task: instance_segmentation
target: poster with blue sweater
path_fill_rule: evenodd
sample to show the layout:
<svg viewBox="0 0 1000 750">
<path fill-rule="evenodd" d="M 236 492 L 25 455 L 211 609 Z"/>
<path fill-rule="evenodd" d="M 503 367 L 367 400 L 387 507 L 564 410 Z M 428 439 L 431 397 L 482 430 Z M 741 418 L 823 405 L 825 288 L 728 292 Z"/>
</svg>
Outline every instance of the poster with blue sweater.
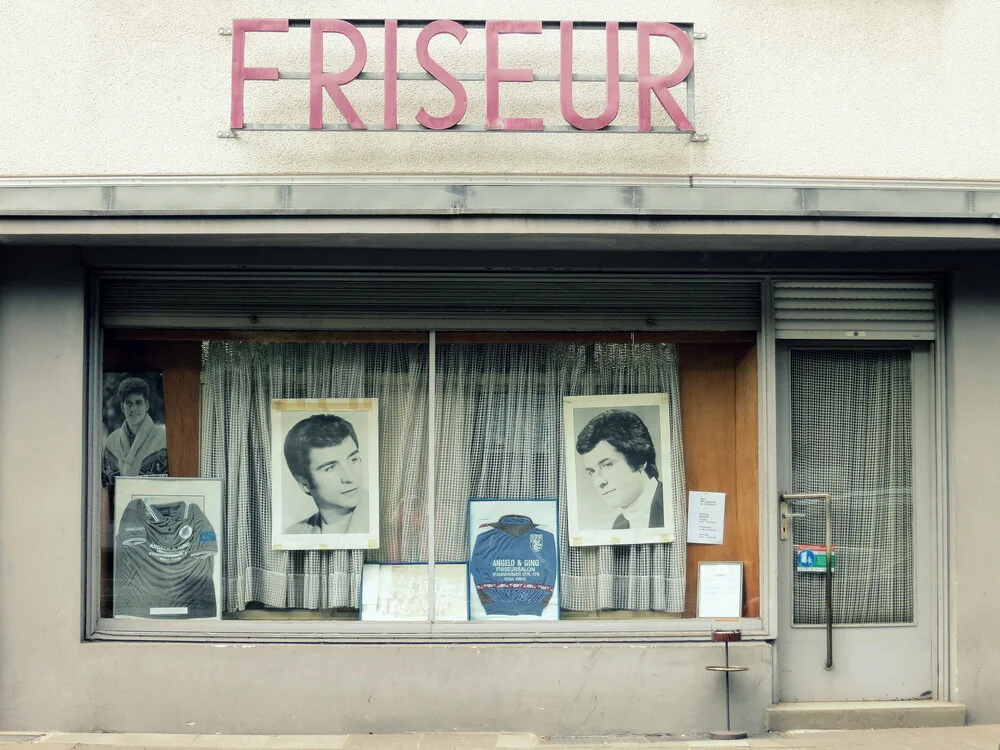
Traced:
<svg viewBox="0 0 1000 750">
<path fill-rule="evenodd" d="M 557 501 L 553 499 L 537 499 L 521 500 L 475 498 L 469 502 L 469 551 L 470 620 L 523 619 L 559 619 L 559 560 L 557 542 Z"/>
</svg>

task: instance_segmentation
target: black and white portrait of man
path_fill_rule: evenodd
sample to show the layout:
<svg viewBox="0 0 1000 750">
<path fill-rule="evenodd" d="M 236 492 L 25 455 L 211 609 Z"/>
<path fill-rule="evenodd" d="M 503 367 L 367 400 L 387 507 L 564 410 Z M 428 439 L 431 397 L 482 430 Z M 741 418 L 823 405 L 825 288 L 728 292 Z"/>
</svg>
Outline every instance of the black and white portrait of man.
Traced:
<svg viewBox="0 0 1000 750">
<path fill-rule="evenodd" d="M 664 393 L 626 396 L 566 397 L 564 407 L 570 542 L 573 546 L 661 541 L 669 541 L 673 533 L 670 491 L 671 483 L 661 475 L 670 468 L 667 397 Z"/>
<path fill-rule="evenodd" d="M 102 486 L 113 486 L 117 476 L 167 476 L 168 465 L 162 372 L 122 373 L 104 373 L 103 419 L 104 435 L 102 450 Z"/>
<path fill-rule="evenodd" d="M 278 399 L 272 401 L 272 533 L 274 547 L 282 549 L 371 548 L 378 538 L 378 487 L 377 402 L 373 399 L 351 401 L 349 405 L 337 399 Z"/>
</svg>

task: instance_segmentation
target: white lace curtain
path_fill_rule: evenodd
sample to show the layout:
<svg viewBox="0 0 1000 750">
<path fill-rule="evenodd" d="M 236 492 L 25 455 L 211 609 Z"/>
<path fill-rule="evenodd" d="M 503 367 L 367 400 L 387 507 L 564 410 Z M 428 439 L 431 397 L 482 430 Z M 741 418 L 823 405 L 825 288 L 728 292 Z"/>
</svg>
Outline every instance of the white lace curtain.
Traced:
<svg viewBox="0 0 1000 750">
<path fill-rule="evenodd" d="M 832 496 L 832 526 L 836 565 L 833 578 L 834 622 L 856 624 L 913 622 L 912 393 L 909 350 L 802 350 L 791 353 L 792 399 L 792 484 L 795 492 L 829 492 Z M 794 580 L 794 621 L 799 625 L 825 622 L 825 576 L 817 573 L 796 573 Z M 825 544 L 825 521 L 822 503 L 799 503 L 795 510 L 807 514 L 793 523 L 795 544 Z"/>
<path fill-rule="evenodd" d="M 224 611 L 239 611 L 252 601 L 274 608 L 357 608 L 364 551 L 356 550 L 271 551 L 270 402 L 271 398 L 379 398 L 381 547 L 369 559 L 384 561 L 419 561 L 426 556 L 426 501 L 427 346 L 414 344 L 287 344 L 210 342 L 204 347 L 202 412 L 201 475 L 224 478 Z"/>
<path fill-rule="evenodd" d="M 628 609 L 679 612 L 684 611 L 686 526 L 685 492 L 676 346 L 669 344 L 564 344 L 537 344 L 443 345 L 438 347 L 437 376 L 437 420 L 439 448 L 436 457 L 436 531 L 440 559 L 465 560 L 467 555 L 467 502 L 470 497 L 526 499 L 540 497 L 559 498 L 560 529 L 567 529 L 566 489 L 562 425 L 562 396 L 646 393 L 670 393 L 675 542 L 670 544 L 588 547 L 568 547 L 566 533 L 560 533 L 561 605 L 564 610 Z"/>
<path fill-rule="evenodd" d="M 428 348 L 418 344 L 283 344 L 211 342 L 205 346 L 201 474 L 224 478 L 224 610 L 237 612 L 253 601 L 277 608 L 357 607 L 363 561 L 426 561 L 428 552 L 426 488 Z M 670 393 L 675 543 L 569 549 L 564 533 L 560 541 L 562 608 L 569 610 L 624 609 L 681 612 L 684 606 L 686 513 L 676 346 L 668 344 L 565 344 L 450 344 L 437 347 L 435 555 L 438 561 L 466 561 L 467 504 L 470 497 L 559 498 L 561 528 L 566 529 L 566 494 L 561 421 L 563 395 Z M 379 398 L 381 543 L 378 551 L 270 551 L 270 398 L 373 397 Z"/>
</svg>

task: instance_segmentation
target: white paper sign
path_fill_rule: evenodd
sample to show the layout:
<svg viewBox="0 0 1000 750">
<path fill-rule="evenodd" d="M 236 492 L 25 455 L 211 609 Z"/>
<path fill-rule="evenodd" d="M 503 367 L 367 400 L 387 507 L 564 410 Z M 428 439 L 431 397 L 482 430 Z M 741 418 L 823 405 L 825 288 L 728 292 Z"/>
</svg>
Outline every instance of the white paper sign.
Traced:
<svg viewBox="0 0 1000 750">
<path fill-rule="evenodd" d="M 688 521 L 687 539 L 688 543 L 712 544 L 722 544 L 724 536 L 725 502 L 725 493 L 717 492 L 710 492 L 690 491 L 689 496 Z"/>
<path fill-rule="evenodd" d="M 737 618 L 741 616 L 742 598 L 742 562 L 700 562 L 698 576 L 697 609 L 697 618 Z"/>
</svg>

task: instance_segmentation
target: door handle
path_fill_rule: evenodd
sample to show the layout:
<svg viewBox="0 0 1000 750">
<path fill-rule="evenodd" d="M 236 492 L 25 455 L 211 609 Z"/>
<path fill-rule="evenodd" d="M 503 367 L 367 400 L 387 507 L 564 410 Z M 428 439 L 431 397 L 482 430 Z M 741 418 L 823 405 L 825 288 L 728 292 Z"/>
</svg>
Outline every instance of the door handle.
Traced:
<svg viewBox="0 0 1000 750">
<path fill-rule="evenodd" d="M 789 540 L 790 528 L 789 519 L 805 517 L 806 514 L 793 512 L 790 510 L 791 506 L 791 501 L 785 499 L 783 494 L 780 503 L 780 540 L 785 541 Z"/>
</svg>

